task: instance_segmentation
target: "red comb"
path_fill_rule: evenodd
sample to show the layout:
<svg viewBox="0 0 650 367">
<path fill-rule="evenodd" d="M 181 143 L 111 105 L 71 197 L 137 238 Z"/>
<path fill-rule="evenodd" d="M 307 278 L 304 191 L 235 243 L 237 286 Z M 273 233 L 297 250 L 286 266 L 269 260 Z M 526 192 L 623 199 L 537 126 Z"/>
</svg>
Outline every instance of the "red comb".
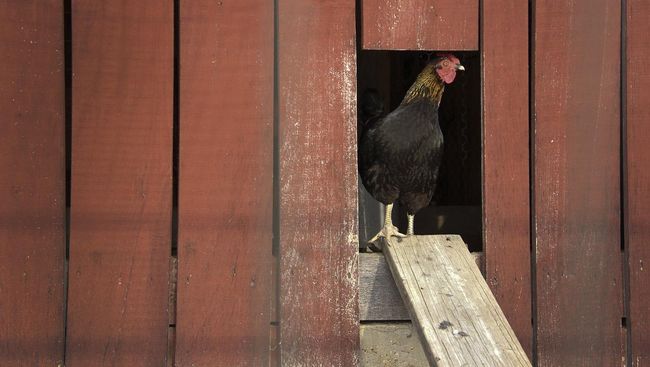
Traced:
<svg viewBox="0 0 650 367">
<path fill-rule="evenodd" d="M 459 62 L 459 59 L 454 55 L 450 53 L 437 53 L 436 56 L 442 58 L 446 58 L 453 62 Z"/>
</svg>

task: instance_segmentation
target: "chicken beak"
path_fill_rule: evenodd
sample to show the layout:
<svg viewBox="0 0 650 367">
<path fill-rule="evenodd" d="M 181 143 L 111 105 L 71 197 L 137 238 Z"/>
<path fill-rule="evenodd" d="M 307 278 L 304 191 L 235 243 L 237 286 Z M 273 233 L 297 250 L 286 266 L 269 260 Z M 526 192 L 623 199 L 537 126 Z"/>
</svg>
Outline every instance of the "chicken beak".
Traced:
<svg viewBox="0 0 650 367">
<path fill-rule="evenodd" d="M 465 71 L 465 69 L 463 65 L 458 64 L 456 68 L 457 70 L 461 71 Z"/>
</svg>

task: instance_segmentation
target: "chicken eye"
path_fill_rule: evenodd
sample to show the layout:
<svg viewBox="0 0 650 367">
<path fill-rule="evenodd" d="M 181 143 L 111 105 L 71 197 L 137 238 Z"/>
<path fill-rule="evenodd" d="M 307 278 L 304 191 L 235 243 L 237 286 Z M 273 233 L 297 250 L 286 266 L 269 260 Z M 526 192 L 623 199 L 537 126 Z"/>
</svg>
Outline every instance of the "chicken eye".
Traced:
<svg viewBox="0 0 650 367">
<path fill-rule="evenodd" d="M 449 62 L 450 61 L 447 60 L 443 61 L 443 65 L 444 67 L 448 67 L 449 66 Z"/>
</svg>

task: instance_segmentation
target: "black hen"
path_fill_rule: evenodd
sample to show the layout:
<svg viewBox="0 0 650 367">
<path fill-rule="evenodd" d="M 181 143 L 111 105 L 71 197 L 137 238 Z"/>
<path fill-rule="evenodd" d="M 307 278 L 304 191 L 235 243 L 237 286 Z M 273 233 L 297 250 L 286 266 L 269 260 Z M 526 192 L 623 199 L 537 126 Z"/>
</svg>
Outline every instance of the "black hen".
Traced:
<svg viewBox="0 0 650 367">
<path fill-rule="evenodd" d="M 408 216 L 408 226 L 407 235 L 413 234 L 413 216 L 421 209 L 429 204 L 434 193 L 443 151 L 443 138 L 438 119 L 438 108 L 445 85 L 453 82 L 457 70 L 464 70 L 458 59 L 452 55 L 444 55 L 434 60 L 426 66 L 409 89 L 399 107 L 383 118 L 373 121 L 362 134 L 359 144 L 359 169 L 362 182 L 370 194 L 376 199 L 386 205 L 385 223 L 383 229 L 369 242 L 374 242 L 383 237 L 395 236 L 404 237 L 392 223 L 391 214 L 393 204 L 397 201 L 406 208 Z"/>
</svg>

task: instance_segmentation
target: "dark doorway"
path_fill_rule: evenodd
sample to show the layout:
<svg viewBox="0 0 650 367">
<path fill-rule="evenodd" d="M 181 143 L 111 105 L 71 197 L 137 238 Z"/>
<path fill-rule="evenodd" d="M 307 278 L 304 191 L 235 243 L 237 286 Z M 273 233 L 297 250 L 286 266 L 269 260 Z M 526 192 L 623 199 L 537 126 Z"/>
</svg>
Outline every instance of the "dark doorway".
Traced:
<svg viewBox="0 0 650 367">
<path fill-rule="evenodd" d="M 445 152 L 437 187 L 432 203 L 415 216 L 415 234 L 460 234 L 473 252 L 482 250 L 481 219 L 481 140 L 480 63 L 478 52 L 453 52 L 467 69 L 459 74 L 454 83 L 447 86 L 439 110 L 440 121 L 445 141 Z M 358 54 L 358 92 L 359 130 L 363 130 L 364 113 L 363 98 L 381 98 L 385 111 L 390 112 L 398 106 L 407 90 L 430 59 L 435 58 L 436 52 L 406 51 L 373 51 L 361 50 Z M 361 248 L 365 248 L 365 242 L 378 232 L 383 222 L 383 207 L 368 194 L 360 183 L 359 214 Z M 406 213 L 397 206 L 392 218 L 401 230 L 406 229 Z"/>
</svg>

